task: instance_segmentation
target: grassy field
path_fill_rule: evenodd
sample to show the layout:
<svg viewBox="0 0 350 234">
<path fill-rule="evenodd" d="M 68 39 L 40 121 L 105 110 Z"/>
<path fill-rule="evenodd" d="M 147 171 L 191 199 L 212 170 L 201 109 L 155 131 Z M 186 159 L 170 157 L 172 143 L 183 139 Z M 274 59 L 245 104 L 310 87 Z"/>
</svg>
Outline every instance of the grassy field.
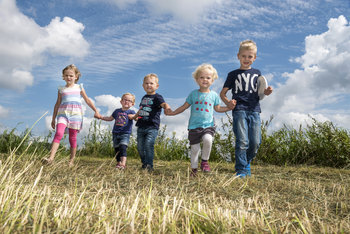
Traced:
<svg viewBox="0 0 350 234">
<path fill-rule="evenodd" d="M 141 170 L 139 160 L 130 159 L 126 171 L 114 170 L 115 163 L 114 159 L 102 159 L 87 157 L 79 157 L 73 169 L 68 167 L 68 156 L 57 160 L 52 165 L 42 166 L 40 160 L 35 158 L 35 154 L 12 157 L 5 154 L 0 156 L 0 233 L 7 233 L 132 233 L 233 233 L 237 232 L 252 233 L 350 233 L 350 170 L 313 167 L 283 167 L 259 165 L 252 165 L 252 177 L 244 179 L 236 178 L 233 172 L 234 165 L 230 163 L 211 163 L 212 171 L 209 175 L 200 173 L 195 179 L 189 176 L 189 161 L 155 161 L 155 171 L 151 174 Z"/>
</svg>

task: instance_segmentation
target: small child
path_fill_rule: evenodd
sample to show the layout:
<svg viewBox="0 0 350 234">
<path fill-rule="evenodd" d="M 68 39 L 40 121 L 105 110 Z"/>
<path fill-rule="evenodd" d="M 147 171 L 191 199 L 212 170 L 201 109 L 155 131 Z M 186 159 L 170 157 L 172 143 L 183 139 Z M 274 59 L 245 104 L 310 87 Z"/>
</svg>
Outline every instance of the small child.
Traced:
<svg viewBox="0 0 350 234">
<path fill-rule="evenodd" d="M 258 69 L 251 68 L 251 66 L 256 59 L 257 49 L 256 43 L 250 40 L 245 40 L 240 43 L 240 47 L 237 56 L 240 62 L 240 68 L 228 73 L 226 81 L 220 94 L 221 98 L 227 106 L 232 107 L 236 105 L 235 109 L 232 111 L 233 121 L 233 130 L 236 137 L 235 148 L 235 168 L 237 176 L 243 178 L 251 175 L 250 164 L 256 154 L 261 142 L 261 125 L 260 114 L 261 110 L 259 101 L 258 88 L 258 84 L 257 80 L 261 73 Z M 269 86 L 264 91 L 264 95 L 270 95 L 274 89 Z M 226 95 L 227 91 L 232 89 L 232 100 L 229 100 Z"/>
<path fill-rule="evenodd" d="M 121 170 L 125 169 L 126 165 L 127 149 L 129 142 L 130 136 L 132 131 L 133 119 L 135 115 L 135 111 L 129 109 L 134 105 L 135 101 L 135 96 L 130 93 L 123 94 L 120 102 L 123 108 L 119 108 L 114 111 L 111 116 L 107 117 L 101 116 L 101 120 L 107 121 L 111 121 L 116 120 L 112 131 L 113 139 L 113 146 L 115 150 L 115 155 L 117 163 L 116 168 Z"/>
<path fill-rule="evenodd" d="M 196 177 L 198 168 L 198 159 L 200 148 L 200 143 L 202 140 L 203 144 L 201 166 L 201 170 L 204 172 L 210 172 L 210 167 L 208 163 L 212 145 L 213 139 L 215 132 L 214 119 L 213 115 L 215 110 L 217 112 L 225 112 L 233 109 L 234 105 L 229 108 L 220 106 L 220 99 L 217 93 L 210 90 L 210 87 L 218 77 L 216 69 L 210 64 L 203 64 L 198 66 L 193 74 L 193 77 L 199 86 L 199 88 L 191 92 L 187 98 L 185 103 L 174 111 L 169 111 L 167 115 L 176 115 L 184 111 L 191 106 L 191 113 L 188 128 L 189 131 L 188 136 L 191 148 L 191 169 L 192 167 L 191 175 Z"/>
<path fill-rule="evenodd" d="M 142 169 L 146 169 L 150 172 L 154 171 L 153 170 L 154 148 L 155 141 L 157 136 L 160 123 L 160 117 L 162 108 L 165 109 L 165 114 L 170 109 L 169 105 L 165 102 L 162 96 L 155 91 L 159 88 L 158 77 L 156 74 L 151 73 L 145 76 L 143 82 L 143 87 L 146 93 L 142 98 L 139 110 L 133 119 L 137 120 L 136 126 L 138 127 L 137 132 L 137 144 L 138 152 L 140 156 L 142 164 Z"/>
<path fill-rule="evenodd" d="M 100 115 L 93 103 L 87 96 L 82 84 L 78 85 L 77 83 L 82 74 L 74 64 L 71 64 L 64 68 L 62 72 L 63 76 L 63 80 L 66 82 L 66 86 L 60 86 L 58 89 L 58 95 L 53 114 L 52 119 L 51 126 L 54 130 L 56 127 L 56 132 L 53 141 L 49 159 L 43 159 L 44 162 L 49 164 L 53 162 L 56 153 L 66 128 L 68 128 L 69 132 L 70 152 L 70 157 L 69 166 L 73 166 L 77 148 L 77 133 L 81 130 L 83 121 L 83 115 L 81 97 L 84 99 L 87 104 L 95 113 L 94 117 L 98 118 Z M 57 118 L 57 126 L 56 123 L 56 116 Z"/>
</svg>

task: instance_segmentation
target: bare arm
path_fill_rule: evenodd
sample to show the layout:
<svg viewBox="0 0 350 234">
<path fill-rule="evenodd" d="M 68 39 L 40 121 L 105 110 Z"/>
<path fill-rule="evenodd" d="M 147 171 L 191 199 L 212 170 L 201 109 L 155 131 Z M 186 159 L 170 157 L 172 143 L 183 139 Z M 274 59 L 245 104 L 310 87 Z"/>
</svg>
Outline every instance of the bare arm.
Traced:
<svg viewBox="0 0 350 234">
<path fill-rule="evenodd" d="M 115 119 L 111 116 L 101 116 L 101 118 L 99 119 L 106 121 L 112 121 Z"/>
<path fill-rule="evenodd" d="M 128 114 L 128 118 L 131 120 L 133 120 L 136 114 Z"/>
<path fill-rule="evenodd" d="M 224 87 L 220 93 L 220 97 L 222 100 L 227 106 L 230 110 L 234 109 L 236 105 L 236 100 L 232 99 L 234 100 L 229 100 L 226 95 L 229 89 L 230 88 Z"/>
<path fill-rule="evenodd" d="M 170 105 L 165 102 L 160 105 L 164 110 L 164 112 L 167 116 L 168 114 L 171 110 Z"/>
<path fill-rule="evenodd" d="M 230 107 L 217 105 L 215 107 L 214 105 L 214 110 L 217 112 L 222 113 L 226 112 L 233 109 L 228 108 Z"/>
<path fill-rule="evenodd" d="M 62 97 L 59 91 L 58 92 L 57 100 L 55 104 L 52 118 L 51 125 L 51 126 L 54 130 L 56 125 L 56 120 L 58 109 L 61 103 L 62 99 Z"/>
<path fill-rule="evenodd" d="M 191 106 L 189 103 L 185 102 L 182 106 L 178 107 L 176 110 L 172 111 L 170 109 L 170 113 L 169 111 L 168 115 L 173 116 L 179 114 L 183 112 Z"/>
<path fill-rule="evenodd" d="M 81 95 L 86 103 L 95 113 L 94 117 L 97 118 L 101 118 L 101 116 L 93 103 L 89 98 L 86 93 L 84 89 L 85 88 L 82 88 L 81 93 Z"/>
</svg>

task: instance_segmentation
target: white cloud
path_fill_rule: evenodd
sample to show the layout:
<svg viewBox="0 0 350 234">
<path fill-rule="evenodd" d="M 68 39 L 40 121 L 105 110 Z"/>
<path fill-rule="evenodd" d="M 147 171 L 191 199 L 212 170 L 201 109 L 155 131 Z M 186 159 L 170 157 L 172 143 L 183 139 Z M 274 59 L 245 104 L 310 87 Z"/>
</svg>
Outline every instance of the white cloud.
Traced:
<svg viewBox="0 0 350 234">
<path fill-rule="evenodd" d="M 6 108 L 1 105 L 0 106 L 0 118 L 5 118 L 9 116 L 10 110 Z"/>
<path fill-rule="evenodd" d="M 82 57 L 86 55 L 90 46 L 83 37 L 81 33 L 84 29 L 83 25 L 66 16 L 62 21 L 57 17 L 51 21 L 51 23 L 45 27 L 40 26 L 32 19 L 26 16 L 18 10 L 15 0 L 2 0 L 0 4 L 0 85 L 2 88 L 22 91 L 27 87 L 33 85 L 34 77 L 31 73 L 32 68 L 44 64 L 44 59 L 47 52 L 53 55 L 59 55 L 77 57 Z"/>
<path fill-rule="evenodd" d="M 291 73 L 285 73 L 284 75 L 287 80 L 284 84 L 279 84 L 274 93 L 262 101 L 263 116 L 267 119 L 265 115 L 268 113 L 275 115 L 274 125 L 278 128 L 284 123 L 293 125 L 302 123 L 310 119 L 309 115 L 320 121 L 329 120 L 336 123 L 340 123 L 349 128 L 350 128 L 350 123 L 345 121 L 350 118 L 349 113 L 337 113 L 344 108 L 338 105 L 342 96 L 347 95 L 350 87 L 350 27 L 348 22 L 344 16 L 330 19 L 328 23 L 328 31 L 317 35 L 310 35 L 305 38 L 305 54 L 295 60 L 301 63 L 302 69 L 298 69 Z"/>
</svg>

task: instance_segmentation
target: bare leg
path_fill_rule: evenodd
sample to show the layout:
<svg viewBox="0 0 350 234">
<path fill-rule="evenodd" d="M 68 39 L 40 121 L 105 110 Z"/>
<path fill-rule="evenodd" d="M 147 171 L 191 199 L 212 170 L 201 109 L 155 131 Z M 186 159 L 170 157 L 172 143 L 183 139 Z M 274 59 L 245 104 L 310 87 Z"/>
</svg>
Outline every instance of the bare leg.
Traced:
<svg viewBox="0 0 350 234">
<path fill-rule="evenodd" d="M 69 165 L 70 167 L 74 166 L 74 161 L 76 154 L 77 148 L 76 147 L 74 148 L 70 148 L 70 158 Z"/>
<path fill-rule="evenodd" d="M 56 153 L 58 149 L 60 143 L 54 142 L 53 141 L 50 153 L 50 156 L 47 160 L 48 163 L 52 163 L 54 159 Z"/>
<path fill-rule="evenodd" d="M 123 156 L 119 158 L 121 159 L 120 164 L 121 165 L 125 167 L 126 165 L 126 161 L 127 157 Z"/>
</svg>

